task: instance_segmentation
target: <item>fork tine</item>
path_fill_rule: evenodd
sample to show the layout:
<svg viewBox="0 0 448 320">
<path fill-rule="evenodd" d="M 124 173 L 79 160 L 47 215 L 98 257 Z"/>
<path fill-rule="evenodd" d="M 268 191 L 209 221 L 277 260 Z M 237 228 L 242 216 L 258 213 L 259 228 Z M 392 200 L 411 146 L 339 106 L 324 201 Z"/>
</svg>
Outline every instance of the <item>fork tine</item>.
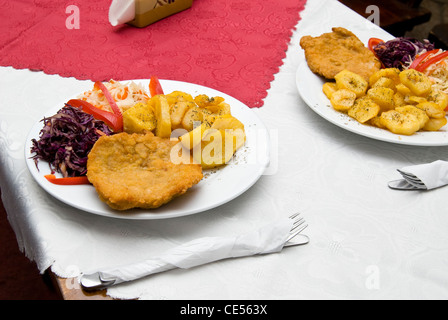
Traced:
<svg viewBox="0 0 448 320">
<path fill-rule="evenodd" d="M 410 183 L 414 185 L 423 186 L 425 185 L 421 180 L 417 178 L 413 178 L 409 176 L 405 175 L 403 175 L 403 178 Z"/>
<path fill-rule="evenodd" d="M 306 224 L 303 226 L 291 233 L 290 234 L 286 241 L 287 242 L 289 241 L 302 232 L 308 225 Z"/>
<path fill-rule="evenodd" d="M 295 213 L 293 214 L 288 218 L 293 219 L 300 215 L 299 211 L 298 213 Z"/>
<path fill-rule="evenodd" d="M 292 231 L 302 224 L 305 223 L 305 220 L 302 218 L 299 219 L 294 221 L 293 224 L 291 231 Z"/>
<path fill-rule="evenodd" d="M 294 220 L 293 224 L 290 231 L 290 234 L 286 241 L 287 242 L 289 241 L 296 236 L 306 228 L 309 225 L 305 224 L 305 221 L 303 217 L 300 217 L 300 213 L 296 213 L 292 215 L 289 218 Z"/>
<path fill-rule="evenodd" d="M 418 188 L 425 187 L 426 187 L 424 183 L 419 178 L 412 174 L 397 169 L 397 170 L 403 177 L 407 182 L 413 185 Z"/>
<path fill-rule="evenodd" d="M 400 170 L 398 170 L 401 175 L 406 179 L 408 179 L 412 180 L 416 182 L 421 182 L 421 179 L 414 175 L 410 173 L 404 172 Z"/>
<path fill-rule="evenodd" d="M 396 170 L 402 175 L 404 175 L 410 177 L 417 178 L 415 175 L 401 170 L 399 169 Z"/>
<path fill-rule="evenodd" d="M 291 230 L 292 231 L 298 226 L 304 222 L 304 218 L 302 217 L 300 217 L 300 213 L 296 213 L 292 215 L 289 218 L 293 220 L 293 226 Z"/>
<path fill-rule="evenodd" d="M 420 181 L 422 180 L 417 177 L 416 176 L 404 173 L 401 174 L 404 178 L 409 179 L 415 181 Z"/>
</svg>

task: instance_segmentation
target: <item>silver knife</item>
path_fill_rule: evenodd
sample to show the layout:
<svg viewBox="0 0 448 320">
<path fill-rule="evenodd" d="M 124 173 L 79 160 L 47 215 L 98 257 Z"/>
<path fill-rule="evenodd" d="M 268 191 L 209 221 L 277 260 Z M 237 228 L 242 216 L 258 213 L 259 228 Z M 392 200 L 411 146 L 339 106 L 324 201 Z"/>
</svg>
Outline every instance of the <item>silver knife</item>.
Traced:
<svg viewBox="0 0 448 320">
<path fill-rule="evenodd" d="M 122 283 L 117 281 L 117 279 L 110 278 L 106 278 L 101 272 L 94 272 L 96 273 L 82 275 L 80 281 L 81 285 L 84 290 L 89 291 L 101 290 L 117 284 Z M 307 244 L 310 240 L 308 236 L 301 234 L 299 234 L 285 244 L 284 247 L 288 247 L 302 245 Z M 156 267 L 152 270 L 152 274 L 165 271 L 170 270 L 170 268 L 163 267 L 159 268 Z"/>
</svg>

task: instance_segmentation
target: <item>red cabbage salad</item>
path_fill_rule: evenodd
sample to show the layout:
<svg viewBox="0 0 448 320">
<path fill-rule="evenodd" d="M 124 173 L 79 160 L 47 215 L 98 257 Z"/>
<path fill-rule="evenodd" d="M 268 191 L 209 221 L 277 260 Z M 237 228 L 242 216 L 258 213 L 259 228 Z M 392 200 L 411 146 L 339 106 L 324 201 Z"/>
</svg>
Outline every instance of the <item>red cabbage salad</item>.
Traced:
<svg viewBox="0 0 448 320">
<path fill-rule="evenodd" d="M 407 69 L 412 63 L 416 56 L 427 51 L 435 49 L 434 45 L 429 42 L 428 40 L 420 41 L 414 38 L 406 37 L 400 37 L 386 42 L 380 42 L 372 47 L 371 49 L 375 54 L 377 58 L 381 61 L 385 68 L 397 68 L 401 70 Z"/>
<path fill-rule="evenodd" d="M 59 172 L 65 177 L 74 177 L 85 176 L 87 171 L 87 156 L 96 141 L 103 135 L 110 135 L 113 133 L 105 123 L 84 112 L 80 109 L 66 104 L 63 108 L 58 111 L 55 115 L 41 119 L 45 127 L 40 131 L 38 140 L 32 138 L 32 143 L 31 152 L 36 153 L 32 157 L 38 168 L 38 161 L 43 160 L 48 162 L 52 173 Z"/>
</svg>

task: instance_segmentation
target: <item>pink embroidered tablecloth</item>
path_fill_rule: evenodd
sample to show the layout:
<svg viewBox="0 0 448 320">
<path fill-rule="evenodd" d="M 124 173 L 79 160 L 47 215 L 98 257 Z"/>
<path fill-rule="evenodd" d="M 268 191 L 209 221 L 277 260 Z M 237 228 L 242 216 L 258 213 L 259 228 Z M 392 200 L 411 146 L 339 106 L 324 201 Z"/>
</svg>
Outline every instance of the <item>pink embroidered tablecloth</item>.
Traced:
<svg viewBox="0 0 448 320">
<path fill-rule="evenodd" d="M 96 81 L 140 79 L 147 79 L 154 74 L 160 78 L 190 82 L 213 88 L 235 97 L 250 107 L 260 107 L 274 77 L 282 63 L 293 29 L 300 19 L 300 13 L 304 8 L 306 0 L 265 0 L 261 1 L 221 0 L 195 0 L 191 8 L 141 29 L 126 25 L 114 27 L 108 22 L 108 11 L 111 0 L 82 1 L 26 0 L 0 0 L 0 65 L 23 69 L 39 70 L 49 74 L 56 74 L 66 77 Z"/>
</svg>

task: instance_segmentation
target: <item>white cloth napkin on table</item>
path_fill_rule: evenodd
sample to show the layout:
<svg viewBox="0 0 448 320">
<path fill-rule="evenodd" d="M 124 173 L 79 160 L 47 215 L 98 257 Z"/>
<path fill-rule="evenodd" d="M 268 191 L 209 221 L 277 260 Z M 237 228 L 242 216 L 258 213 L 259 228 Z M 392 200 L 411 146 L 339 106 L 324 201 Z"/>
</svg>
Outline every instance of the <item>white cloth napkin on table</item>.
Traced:
<svg viewBox="0 0 448 320">
<path fill-rule="evenodd" d="M 282 250 L 287 240 L 293 225 L 293 220 L 288 218 L 283 218 L 276 222 L 246 234 L 232 237 L 206 237 L 191 241 L 176 247 L 159 256 L 137 263 L 98 270 L 84 275 L 81 279 L 81 284 L 85 285 L 91 281 L 100 278 L 105 282 L 111 281 L 115 284 L 135 280 L 156 273 L 176 268 L 181 268 L 186 269 L 227 258 L 232 258 L 262 254 L 266 254 L 278 252 Z"/>
<path fill-rule="evenodd" d="M 448 184 L 448 162 L 446 161 L 438 160 L 431 163 L 408 166 L 401 169 L 401 171 L 413 174 L 417 177 L 424 183 L 428 190 L 434 189 Z"/>
</svg>

